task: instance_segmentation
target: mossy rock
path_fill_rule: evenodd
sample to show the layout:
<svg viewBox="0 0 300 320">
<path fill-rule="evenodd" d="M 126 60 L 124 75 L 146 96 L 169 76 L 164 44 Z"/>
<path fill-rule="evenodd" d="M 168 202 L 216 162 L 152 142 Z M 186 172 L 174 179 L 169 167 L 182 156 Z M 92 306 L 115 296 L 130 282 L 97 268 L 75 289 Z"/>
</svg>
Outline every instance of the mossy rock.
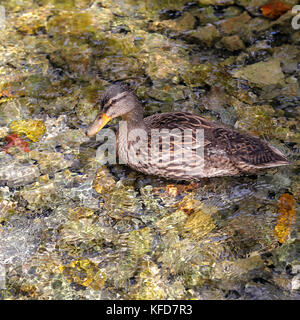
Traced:
<svg viewBox="0 0 300 320">
<path fill-rule="evenodd" d="M 73 35 L 79 35 L 92 32 L 96 31 L 92 25 L 92 17 L 90 13 L 86 12 L 80 12 L 65 10 L 60 10 L 48 20 L 47 25 L 47 32 L 52 35 L 60 36 L 68 34 Z"/>
<path fill-rule="evenodd" d="M 132 78 L 136 78 L 142 75 L 144 70 L 142 65 L 140 64 L 138 59 L 131 57 L 126 57 L 115 55 L 117 56 L 108 56 L 97 61 L 97 66 L 100 73 L 103 78 L 117 81 L 118 80 L 124 80 Z"/>
<path fill-rule="evenodd" d="M 97 265 L 91 261 L 87 259 L 79 259 L 71 262 L 69 265 L 60 267 L 60 270 L 64 275 L 69 282 L 73 282 L 77 283 L 82 286 L 86 287 L 90 287 L 95 290 L 99 290 L 103 288 L 106 280 L 106 274 L 98 269 Z"/>
<path fill-rule="evenodd" d="M 185 12 L 182 16 L 177 19 L 173 20 L 168 19 L 170 20 L 156 21 L 154 22 L 149 25 L 149 31 L 166 33 L 167 34 L 171 32 L 174 32 L 179 34 L 194 29 L 195 26 L 197 21 L 195 17 L 190 13 L 189 12 Z"/>
<path fill-rule="evenodd" d="M 197 29 L 192 31 L 187 34 L 186 34 L 193 42 L 202 44 L 203 45 L 207 47 L 212 47 L 215 43 L 221 36 L 220 32 L 218 30 L 214 25 L 210 24 L 206 25 L 207 26 L 197 28 Z"/>
<path fill-rule="evenodd" d="M 210 64 L 206 63 L 208 64 L 203 64 L 193 65 L 189 68 L 185 70 L 185 72 L 181 74 L 184 82 L 189 86 L 194 87 L 213 86 L 218 85 L 222 87 L 227 91 L 231 92 L 233 89 L 233 81 L 231 76 L 226 70 L 223 66 Z"/>
<path fill-rule="evenodd" d="M 269 85 L 275 85 L 280 83 L 284 80 L 284 75 L 281 69 L 280 63 L 280 59 L 273 59 L 266 61 L 259 62 L 245 67 L 239 70 L 235 71 L 233 75 L 237 78 L 241 78 L 253 83 L 261 87 Z"/>
</svg>

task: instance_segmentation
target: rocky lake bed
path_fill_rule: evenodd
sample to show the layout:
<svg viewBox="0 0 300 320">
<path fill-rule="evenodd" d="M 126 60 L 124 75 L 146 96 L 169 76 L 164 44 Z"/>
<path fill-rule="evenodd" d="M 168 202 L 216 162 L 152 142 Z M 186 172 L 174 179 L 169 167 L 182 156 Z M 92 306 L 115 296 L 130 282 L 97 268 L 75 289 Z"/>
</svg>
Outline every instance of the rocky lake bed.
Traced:
<svg viewBox="0 0 300 320">
<path fill-rule="evenodd" d="M 300 299 L 300 156 L 300 29 L 294 29 L 292 22 L 296 15 L 292 9 L 299 1 L 289 0 L 276 2 L 261 0 L 198 0 L 194 1 L 132 0 L 113 1 L 109 0 L 0 0 L 0 122 L 0 300 L 51 299 L 144 299 L 221 300 Z M 265 170 L 256 175 L 203 179 L 197 186 L 145 175 L 122 165 L 100 165 L 96 160 L 97 138 L 87 138 L 85 131 L 98 112 L 97 102 L 108 85 L 115 82 L 129 84 L 142 102 L 145 116 L 161 112 L 182 111 L 194 113 L 236 129 L 257 136 L 273 145 L 289 158 L 291 165 Z M 109 126 L 115 130 L 118 122 L 113 120 Z"/>
</svg>

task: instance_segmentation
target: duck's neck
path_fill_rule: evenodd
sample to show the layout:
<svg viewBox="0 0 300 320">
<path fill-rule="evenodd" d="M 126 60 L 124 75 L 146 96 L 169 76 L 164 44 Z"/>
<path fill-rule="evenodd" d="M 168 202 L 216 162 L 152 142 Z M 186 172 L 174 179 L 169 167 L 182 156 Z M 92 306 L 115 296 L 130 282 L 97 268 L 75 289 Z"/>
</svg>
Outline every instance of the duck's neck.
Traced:
<svg viewBox="0 0 300 320">
<path fill-rule="evenodd" d="M 142 129 L 147 130 L 147 127 L 144 121 L 143 116 L 143 110 L 141 105 L 139 103 L 136 107 L 129 112 L 125 114 L 122 116 L 122 120 L 127 122 L 127 126 L 129 130 L 136 129 Z"/>
</svg>

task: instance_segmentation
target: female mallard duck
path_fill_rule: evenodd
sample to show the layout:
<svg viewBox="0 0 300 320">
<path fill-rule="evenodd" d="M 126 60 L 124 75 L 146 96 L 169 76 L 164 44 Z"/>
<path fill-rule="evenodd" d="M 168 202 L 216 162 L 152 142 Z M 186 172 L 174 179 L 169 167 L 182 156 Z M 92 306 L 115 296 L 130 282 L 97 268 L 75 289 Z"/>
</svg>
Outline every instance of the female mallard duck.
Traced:
<svg viewBox="0 0 300 320">
<path fill-rule="evenodd" d="M 121 116 L 127 123 L 127 135 L 119 130 L 117 136 L 117 147 L 119 158 L 133 168 L 144 173 L 156 175 L 171 179 L 186 180 L 198 180 L 205 177 L 225 176 L 251 174 L 260 169 L 285 165 L 289 164 L 286 158 L 280 151 L 257 138 L 244 133 L 239 132 L 209 121 L 197 115 L 183 112 L 163 113 L 154 115 L 144 118 L 141 104 L 134 93 L 124 86 L 114 85 L 108 88 L 101 99 L 100 111 L 92 125 L 88 128 L 87 133 L 89 137 L 94 135 L 99 131 L 112 119 Z M 171 136 L 168 153 L 163 147 L 163 141 L 161 137 L 157 140 L 155 145 L 153 137 L 158 135 L 164 129 L 170 130 L 177 129 L 176 134 Z M 128 138 L 131 131 L 139 128 L 139 132 L 146 132 L 146 140 L 139 138 L 133 141 Z M 202 143 L 195 144 L 197 131 L 203 132 Z M 188 149 L 192 150 L 186 157 L 180 157 L 181 161 L 177 161 L 176 154 L 181 154 Z M 192 147 L 186 147 L 185 141 L 192 140 Z M 153 147 L 151 151 L 151 137 Z M 179 133 L 181 138 L 177 139 Z"/>
</svg>

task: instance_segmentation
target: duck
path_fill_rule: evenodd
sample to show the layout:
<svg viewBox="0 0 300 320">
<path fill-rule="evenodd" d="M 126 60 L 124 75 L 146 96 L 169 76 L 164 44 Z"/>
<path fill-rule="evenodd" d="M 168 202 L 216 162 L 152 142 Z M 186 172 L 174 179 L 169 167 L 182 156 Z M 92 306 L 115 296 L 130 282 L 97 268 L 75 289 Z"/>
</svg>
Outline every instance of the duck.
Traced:
<svg viewBox="0 0 300 320">
<path fill-rule="evenodd" d="M 184 112 L 171 112 L 155 114 L 144 118 L 142 105 L 134 91 L 125 85 L 115 84 L 107 88 L 101 98 L 99 112 L 95 119 L 86 131 L 88 137 L 94 136 L 114 118 L 121 117 L 123 126 L 127 130 L 122 130 L 120 125 L 116 137 L 116 152 L 120 162 L 127 165 L 133 169 L 148 175 L 154 175 L 173 180 L 188 180 L 199 181 L 203 178 L 223 176 L 237 176 L 253 174 L 260 170 L 290 164 L 283 153 L 273 146 L 255 136 L 232 129 L 222 124 L 214 122 L 195 114 Z M 162 133 L 169 133 L 169 140 L 164 140 Z M 133 132 L 139 135 L 129 135 Z"/>
</svg>

